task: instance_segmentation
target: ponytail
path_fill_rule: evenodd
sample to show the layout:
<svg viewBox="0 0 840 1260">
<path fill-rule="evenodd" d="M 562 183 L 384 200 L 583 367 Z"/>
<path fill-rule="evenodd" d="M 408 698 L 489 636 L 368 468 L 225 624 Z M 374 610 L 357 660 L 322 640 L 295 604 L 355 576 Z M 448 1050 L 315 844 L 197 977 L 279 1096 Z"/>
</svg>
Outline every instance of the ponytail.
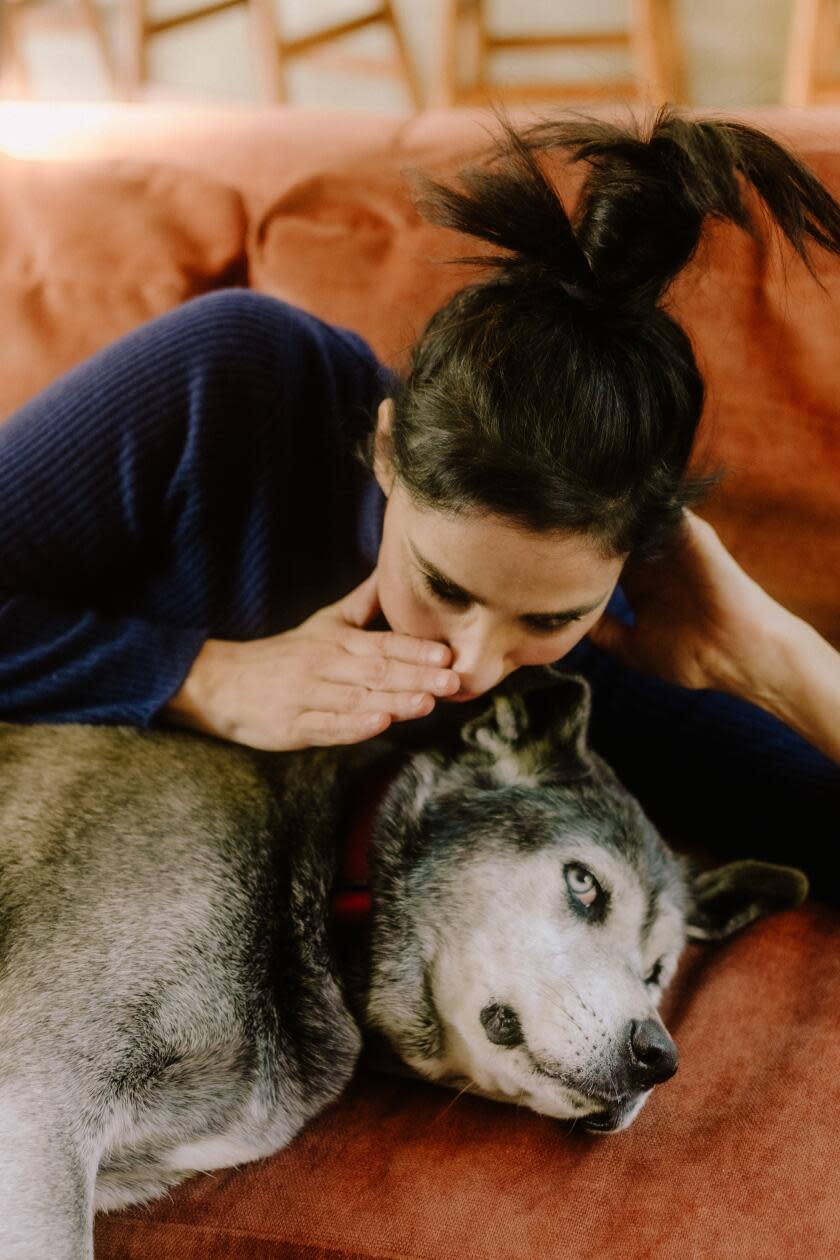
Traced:
<svg viewBox="0 0 840 1260">
<path fill-rule="evenodd" d="M 588 164 L 575 230 L 576 236 L 605 292 L 620 300 L 644 299 L 655 303 L 694 254 L 707 216 L 729 221 L 753 235 L 760 234 L 755 216 L 744 196 L 743 180 L 757 193 L 769 215 L 799 255 L 810 266 L 808 246 L 814 242 L 833 252 L 840 253 L 840 207 L 814 175 L 783 146 L 755 128 L 737 122 L 690 121 L 665 107 L 654 118 L 646 134 L 629 132 L 612 124 L 550 121 L 530 127 L 524 141 L 533 152 L 562 149 L 572 161 Z"/>
</svg>

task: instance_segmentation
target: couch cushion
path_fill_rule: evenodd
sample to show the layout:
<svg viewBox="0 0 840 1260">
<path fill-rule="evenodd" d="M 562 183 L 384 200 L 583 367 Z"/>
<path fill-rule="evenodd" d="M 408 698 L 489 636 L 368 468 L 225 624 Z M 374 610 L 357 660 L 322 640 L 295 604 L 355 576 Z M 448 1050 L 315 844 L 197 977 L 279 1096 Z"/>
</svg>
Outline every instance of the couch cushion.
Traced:
<svg viewBox="0 0 840 1260">
<path fill-rule="evenodd" d="M 326 320 L 353 328 L 365 337 L 385 361 L 405 368 L 411 347 L 432 312 L 475 273 L 474 269 L 447 262 L 462 243 L 455 235 L 430 226 L 414 210 L 396 170 L 380 158 L 358 171 L 331 171 L 305 178 L 277 200 L 255 226 L 249 241 L 249 273 L 252 286 L 314 310 Z"/>
<path fill-rule="evenodd" d="M 227 284 L 244 282 L 245 215 L 238 192 L 207 177 L 168 166 L 115 161 L 98 164 L 57 164 L 0 158 L 0 331 L 5 367 L 0 384 L 0 416 L 4 416 L 69 367 L 138 324 L 201 292 Z"/>
<path fill-rule="evenodd" d="M 677 1077 L 657 1089 L 631 1128 L 613 1136 L 585 1135 L 567 1123 L 427 1084 L 360 1071 L 343 1097 L 278 1155 L 258 1163 L 197 1177 L 155 1205 L 97 1218 L 97 1260 L 392 1260 L 548 1260 L 665 1259 L 767 1260 L 771 1257 L 828 1257 L 840 1254 L 840 1178 L 836 1126 L 840 1094 L 835 1061 L 840 980 L 836 914 L 813 905 L 755 926 L 721 946 L 690 947 L 663 1012 L 682 1054 Z"/>
</svg>

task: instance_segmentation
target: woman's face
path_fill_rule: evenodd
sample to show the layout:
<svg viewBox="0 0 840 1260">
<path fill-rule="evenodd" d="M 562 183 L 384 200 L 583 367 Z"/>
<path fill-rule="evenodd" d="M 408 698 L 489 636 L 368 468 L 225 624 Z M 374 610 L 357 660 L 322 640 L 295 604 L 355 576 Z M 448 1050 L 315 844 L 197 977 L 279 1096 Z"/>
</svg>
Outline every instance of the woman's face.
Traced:
<svg viewBox="0 0 840 1260">
<path fill-rule="evenodd" d="M 382 611 L 393 631 L 449 644 L 453 654 L 452 667 L 461 677 L 461 691 L 453 699 L 468 699 L 489 690 L 520 666 L 550 663 L 564 656 L 601 616 L 620 574 L 624 559 L 606 556 L 589 535 L 577 533 L 537 534 L 500 517 L 472 514 L 456 515 L 419 507 L 394 475 L 384 446 L 377 450 L 376 477 L 388 499 L 378 560 L 378 591 Z M 380 409 L 380 426 L 389 427 L 388 399 Z"/>
</svg>

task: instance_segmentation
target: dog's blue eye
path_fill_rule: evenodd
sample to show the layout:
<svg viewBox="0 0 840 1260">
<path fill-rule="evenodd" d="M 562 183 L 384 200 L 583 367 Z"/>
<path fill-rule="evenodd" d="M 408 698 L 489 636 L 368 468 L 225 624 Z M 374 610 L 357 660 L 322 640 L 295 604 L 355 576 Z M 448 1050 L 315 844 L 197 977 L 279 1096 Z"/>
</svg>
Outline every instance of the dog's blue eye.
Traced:
<svg viewBox="0 0 840 1260">
<path fill-rule="evenodd" d="M 585 906 L 590 906 L 596 901 L 601 890 L 600 886 L 592 874 L 580 864 L 572 863 L 564 868 L 565 881 L 570 892 L 578 902 Z"/>
<path fill-rule="evenodd" d="M 654 965 L 649 974 L 645 977 L 644 982 L 647 985 L 654 985 L 658 983 L 663 969 L 663 963 L 662 959 L 658 959 Z"/>
</svg>

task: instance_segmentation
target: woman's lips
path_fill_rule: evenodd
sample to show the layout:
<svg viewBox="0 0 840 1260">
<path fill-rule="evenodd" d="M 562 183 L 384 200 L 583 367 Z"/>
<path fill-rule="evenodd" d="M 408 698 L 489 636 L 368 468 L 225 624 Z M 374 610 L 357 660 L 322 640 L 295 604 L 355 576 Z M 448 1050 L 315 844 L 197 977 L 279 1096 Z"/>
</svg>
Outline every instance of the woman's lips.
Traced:
<svg viewBox="0 0 840 1260">
<path fill-rule="evenodd" d="M 438 698 L 449 701 L 458 702 L 466 702 L 477 698 L 482 693 L 469 693 L 459 692 L 449 696 L 443 696 Z"/>
</svg>

